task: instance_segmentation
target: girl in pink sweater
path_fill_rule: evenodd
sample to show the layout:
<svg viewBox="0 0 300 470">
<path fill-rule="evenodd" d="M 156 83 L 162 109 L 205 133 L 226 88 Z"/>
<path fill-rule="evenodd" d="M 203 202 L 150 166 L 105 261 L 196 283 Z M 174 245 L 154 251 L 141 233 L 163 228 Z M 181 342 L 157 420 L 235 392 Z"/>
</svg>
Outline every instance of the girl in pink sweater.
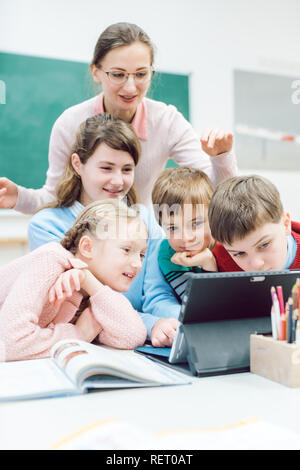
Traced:
<svg viewBox="0 0 300 470">
<path fill-rule="evenodd" d="M 93 80 L 101 86 L 103 93 L 65 110 L 55 123 L 51 133 L 49 148 L 49 167 L 45 184 L 41 189 L 35 190 L 19 186 L 6 178 L 0 178 L 0 208 L 11 208 L 31 215 L 40 207 L 55 198 L 55 187 L 63 173 L 78 126 L 89 117 L 105 112 L 120 118 L 126 122 L 131 123 L 140 141 L 142 152 L 142 157 L 136 173 L 135 183 L 140 202 L 147 207 L 151 207 L 151 192 L 155 181 L 166 165 L 169 158 L 173 158 L 179 165 L 201 169 L 208 175 L 214 185 L 227 178 L 237 174 L 237 166 L 235 157 L 232 152 L 232 133 L 226 133 L 220 129 L 208 129 L 203 132 L 201 140 L 190 124 L 174 106 L 146 98 L 154 71 L 154 48 L 148 35 L 136 25 L 127 23 L 118 23 L 110 26 L 101 34 L 96 45 L 91 65 Z"/>
<path fill-rule="evenodd" d="M 11 361 L 47 357 L 52 346 L 61 339 L 80 339 L 90 342 L 96 340 L 103 344 L 122 349 L 132 349 L 143 344 L 146 338 L 146 329 L 139 315 L 133 308 L 130 303 L 120 292 L 126 292 L 141 269 L 147 245 L 148 232 L 145 225 L 134 209 L 115 199 L 110 199 L 92 203 L 85 207 L 63 239 L 61 243 L 51 242 L 12 262 L 0 269 L 0 361 Z"/>
</svg>

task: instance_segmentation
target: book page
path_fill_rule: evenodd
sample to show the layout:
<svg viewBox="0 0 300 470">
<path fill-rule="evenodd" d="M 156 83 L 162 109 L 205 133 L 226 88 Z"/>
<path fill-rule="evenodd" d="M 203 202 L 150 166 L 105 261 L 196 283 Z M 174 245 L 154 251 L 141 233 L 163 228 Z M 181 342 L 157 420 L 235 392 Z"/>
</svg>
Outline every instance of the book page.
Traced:
<svg viewBox="0 0 300 470">
<path fill-rule="evenodd" d="M 76 388 L 55 364 L 52 359 L 35 359 L 30 360 L 0 363 L 0 381 L 1 385 L 0 392 L 0 400 L 7 400 L 28 399 L 28 398 L 52 396 L 63 393 L 73 393 Z"/>
<path fill-rule="evenodd" d="M 150 359 L 137 354 L 132 351 L 123 350 L 119 350 L 103 346 L 99 346 L 76 340 L 73 340 L 59 342 L 52 351 L 52 355 L 59 365 L 65 372 L 71 380 L 78 383 L 90 376 L 96 374 L 113 375 L 136 382 L 142 382 L 150 384 L 163 384 L 168 385 L 176 383 L 189 383 L 186 377 L 168 368 L 158 364 Z M 101 386 L 99 376 L 99 387 Z"/>
</svg>

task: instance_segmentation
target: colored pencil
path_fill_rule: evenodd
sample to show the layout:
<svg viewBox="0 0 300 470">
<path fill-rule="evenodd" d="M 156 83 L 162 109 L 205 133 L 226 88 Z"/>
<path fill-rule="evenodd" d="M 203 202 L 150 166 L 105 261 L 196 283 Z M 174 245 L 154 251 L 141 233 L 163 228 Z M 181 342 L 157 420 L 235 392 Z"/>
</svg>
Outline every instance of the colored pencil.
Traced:
<svg viewBox="0 0 300 470">
<path fill-rule="evenodd" d="M 289 310 L 288 317 L 288 328 L 287 341 L 288 343 L 292 343 L 292 335 L 293 317 L 293 301 L 291 297 L 288 300 L 288 306 Z"/>
<path fill-rule="evenodd" d="M 280 310 L 281 315 L 283 312 L 284 314 L 284 302 L 283 297 L 282 286 L 278 286 L 276 287 L 279 304 Z"/>
</svg>

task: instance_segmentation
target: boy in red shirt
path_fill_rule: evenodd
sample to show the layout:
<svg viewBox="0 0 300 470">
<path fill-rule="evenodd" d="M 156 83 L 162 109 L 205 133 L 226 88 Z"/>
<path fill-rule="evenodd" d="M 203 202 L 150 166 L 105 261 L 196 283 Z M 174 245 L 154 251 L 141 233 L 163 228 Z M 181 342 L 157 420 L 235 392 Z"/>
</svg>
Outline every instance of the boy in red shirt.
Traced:
<svg viewBox="0 0 300 470">
<path fill-rule="evenodd" d="M 217 242 L 213 252 L 216 259 L 219 271 L 227 272 L 238 271 L 265 271 L 300 268 L 300 223 L 291 222 L 289 213 L 284 211 L 278 190 L 269 180 L 259 176 L 253 175 L 230 178 L 218 185 L 210 203 L 208 216 L 212 236 Z"/>
</svg>

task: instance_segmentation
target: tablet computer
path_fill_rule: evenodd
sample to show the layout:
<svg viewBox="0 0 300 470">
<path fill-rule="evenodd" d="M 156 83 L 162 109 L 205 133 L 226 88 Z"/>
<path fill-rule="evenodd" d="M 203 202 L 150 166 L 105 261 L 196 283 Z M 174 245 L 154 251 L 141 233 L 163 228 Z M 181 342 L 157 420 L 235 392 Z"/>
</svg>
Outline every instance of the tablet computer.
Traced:
<svg viewBox="0 0 300 470">
<path fill-rule="evenodd" d="M 285 302 L 291 294 L 292 287 L 300 276 L 300 270 L 284 270 L 282 271 L 219 273 L 188 274 L 188 279 L 179 318 L 180 323 L 170 352 L 169 363 L 188 361 L 190 368 L 195 375 L 214 375 L 218 373 L 235 372 L 250 370 L 250 334 L 257 332 L 262 334 L 271 333 L 271 319 L 270 315 L 272 303 L 270 291 L 272 286 L 282 286 Z"/>
</svg>

